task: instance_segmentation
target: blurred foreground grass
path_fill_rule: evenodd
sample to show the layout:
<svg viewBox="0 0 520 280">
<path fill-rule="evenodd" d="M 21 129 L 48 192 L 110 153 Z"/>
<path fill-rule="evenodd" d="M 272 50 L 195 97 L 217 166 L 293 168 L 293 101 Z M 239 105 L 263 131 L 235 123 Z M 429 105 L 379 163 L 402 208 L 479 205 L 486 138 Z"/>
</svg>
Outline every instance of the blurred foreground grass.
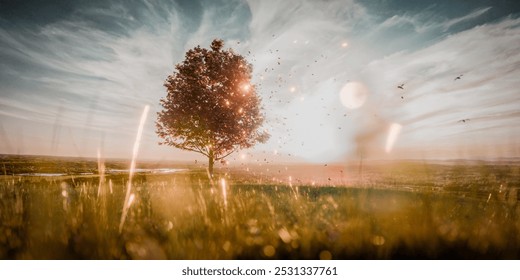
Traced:
<svg viewBox="0 0 520 280">
<path fill-rule="evenodd" d="M 204 171 L 195 170 L 172 174 L 139 174 L 134 177 L 133 192 L 136 198 L 130 208 L 129 215 L 121 235 L 118 231 L 128 175 L 107 175 L 104 182 L 97 175 L 85 176 L 39 177 L 0 176 L 0 258 L 5 259 L 399 259 L 520 259 L 520 212 L 518 193 L 520 186 L 519 165 L 441 165 L 410 163 L 366 167 L 363 180 L 349 181 L 342 174 L 332 178 L 329 171 L 315 167 L 292 168 L 293 174 L 287 181 L 287 174 L 272 168 L 271 173 L 237 169 L 223 170 L 217 174 L 212 187 Z M 225 181 L 226 196 L 222 190 Z"/>
</svg>

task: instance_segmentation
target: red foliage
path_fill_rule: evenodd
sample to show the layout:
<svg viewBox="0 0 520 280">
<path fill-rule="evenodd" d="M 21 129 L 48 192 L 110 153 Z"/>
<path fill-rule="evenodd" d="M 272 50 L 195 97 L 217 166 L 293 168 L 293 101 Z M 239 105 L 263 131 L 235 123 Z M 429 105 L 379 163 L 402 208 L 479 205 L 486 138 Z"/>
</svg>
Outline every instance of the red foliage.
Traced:
<svg viewBox="0 0 520 280">
<path fill-rule="evenodd" d="M 162 144 L 200 153 L 209 158 L 211 172 L 214 161 L 223 159 L 237 149 L 249 148 L 258 142 L 265 142 L 269 137 L 269 133 L 260 130 L 264 120 L 261 110 L 260 99 L 256 91 L 256 86 L 251 83 L 252 66 L 240 55 L 234 53 L 232 49 L 222 50 L 224 44 L 222 40 L 215 39 L 212 43 L 210 50 L 198 46 L 188 51 L 183 62 L 176 65 L 174 73 L 167 78 L 164 85 L 167 90 L 167 96 L 160 101 L 163 109 L 158 115 L 156 132 L 163 140 Z"/>
</svg>

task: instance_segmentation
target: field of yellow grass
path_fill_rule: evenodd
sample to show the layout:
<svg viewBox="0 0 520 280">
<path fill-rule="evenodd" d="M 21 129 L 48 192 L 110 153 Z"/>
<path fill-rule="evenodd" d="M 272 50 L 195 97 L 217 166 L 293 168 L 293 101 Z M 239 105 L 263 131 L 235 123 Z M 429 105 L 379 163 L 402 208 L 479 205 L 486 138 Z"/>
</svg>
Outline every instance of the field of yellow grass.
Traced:
<svg viewBox="0 0 520 280">
<path fill-rule="evenodd" d="M 119 231 L 128 175 L 123 173 L 105 174 L 103 180 L 94 167 L 92 174 L 80 172 L 55 176 L 26 176 L 7 174 L 0 177 L 0 259 L 516 259 L 520 258 L 520 211 L 518 192 L 520 185 L 520 165 L 513 163 L 460 163 L 440 164 L 409 162 L 365 164 L 361 173 L 357 166 L 340 165 L 322 166 L 303 165 L 250 167 L 231 167 L 218 169 L 211 182 L 204 169 L 186 167 L 177 172 L 167 174 L 145 172 L 134 175 L 132 188 L 134 196 L 123 230 Z M 3 165 L 13 173 L 12 163 L 4 158 Z"/>
</svg>

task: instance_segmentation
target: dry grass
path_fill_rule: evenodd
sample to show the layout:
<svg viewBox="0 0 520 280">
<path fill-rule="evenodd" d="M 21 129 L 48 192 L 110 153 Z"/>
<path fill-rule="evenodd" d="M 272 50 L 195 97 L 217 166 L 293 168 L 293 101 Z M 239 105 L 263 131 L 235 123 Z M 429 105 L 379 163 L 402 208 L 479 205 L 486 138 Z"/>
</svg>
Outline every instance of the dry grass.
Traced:
<svg viewBox="0 0 520 280">
<path fill-rule="evenodd" d="M 165 175 L 137 175 L 134 179 L 135 198 L 122 234 L 118 233 L 127 175 L 108 175 L 98 196 L 99 180 L 97 176 L 40 178 L 35 177 L 3 176 L 0 180 L 0 258 L 7 259 L 321 259 L 411 259 L 518 259 L 520 255 L 520 209 L 518 205 L 519 167 L 514 165 L 429 165 L 413 164 L 366 167 L 363 181 L 350 181 L 337 177 L 329 181 L 330 174 L 317 172 L 314 178 L 322 184 L 311 186 L 310 180 L 301 180 L 296 174 L 289 184 L 283 172 L 249 174 L 239 170 L 230 170 L 217 176 L 227 182 L 227 207 L 225 207 L 220 182 L 212 188 L 203 170 Z M 298 167 L 291 167 L 287 172 L 297 171 Z M 308 176 L 315 168 L 302 173 Z"/>
</svg>

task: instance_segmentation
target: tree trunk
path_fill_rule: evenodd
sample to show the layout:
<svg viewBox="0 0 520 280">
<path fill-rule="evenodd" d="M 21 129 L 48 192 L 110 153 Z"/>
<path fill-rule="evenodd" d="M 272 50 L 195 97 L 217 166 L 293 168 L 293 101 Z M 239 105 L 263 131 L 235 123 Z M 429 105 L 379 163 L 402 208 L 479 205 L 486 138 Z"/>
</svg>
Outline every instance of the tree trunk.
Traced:
<svg viewBox="0 0 520 280">
<path fill-rule="evenodd" d="M 214 155 L 213 150 L 211 150 L 209 151 L 208 160 L 209 160 L 208 169 L 210 176 L 213 177 L 214 158 Z"/>
</svg>

